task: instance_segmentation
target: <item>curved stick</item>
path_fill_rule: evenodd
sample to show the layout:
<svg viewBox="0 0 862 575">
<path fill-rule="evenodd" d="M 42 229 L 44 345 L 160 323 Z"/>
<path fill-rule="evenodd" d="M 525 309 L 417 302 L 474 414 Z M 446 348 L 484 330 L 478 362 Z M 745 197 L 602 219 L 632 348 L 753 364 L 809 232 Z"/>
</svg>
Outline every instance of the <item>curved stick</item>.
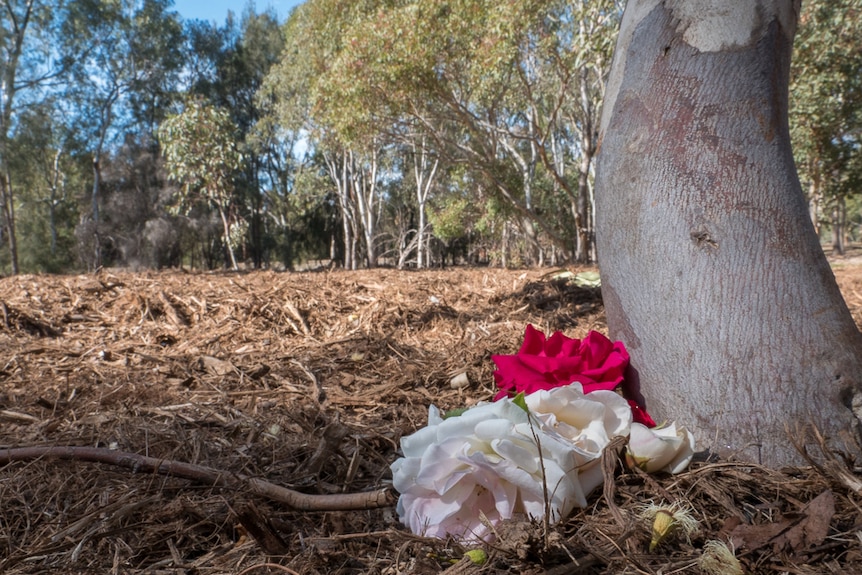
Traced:
<svg viewBox="0 0 862 575">
<path fill-rule="evenodd" d="M 386 488 L 370 492 L 323 495 L 308 494 L 285 488 L 263 480 L 178 461 L 155 458 L 103 448 L 75 446 L 40 446 L 0 449 L 0 466 L 16 461 L 24 461 L 47 458 L 104 463 L 127 468 L 136 473 L 154 473 L 187 479 L 214 486 L 246 491 L 287 505 L 295 510 L 316 511 L 339 511 L 372 509 L 394 505 L 395 499 L 390 489 Z"/>
</svg>

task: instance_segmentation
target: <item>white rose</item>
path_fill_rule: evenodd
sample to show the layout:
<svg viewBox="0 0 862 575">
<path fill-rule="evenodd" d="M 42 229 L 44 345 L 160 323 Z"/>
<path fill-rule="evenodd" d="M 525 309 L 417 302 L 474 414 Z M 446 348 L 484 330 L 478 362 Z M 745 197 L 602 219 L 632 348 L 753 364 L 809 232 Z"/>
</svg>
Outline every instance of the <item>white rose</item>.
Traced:
<svg viewBox="0 0 862 575">
<path fill-rule="evenodd" d="M 581 383 L 574 383 L 570 385 L 533 393 L 525 398 L 530 411 L 548 428 L 561 435 L 573 444 L 580 484 L 586 496 L 604 482 L 600 463 L 600 458 L 603 450 L 614 437 L 628 435 L 632 420 L 631 408 L 623 397 L 612 391 L 597 390 L 585 395 Z"/>
<path fill-rule="evenodd" d="M 579 383 L 532 394 L 526 398 L 531 417 L 510 399 L 478 405 L 459 416 L 443 420 L 435 406 L 429 408 L 429 425 L 402 439 L 403 457 L 392 464 L 394 486 L 400 493 L 397 509 L 400 518 L 414 533 L 439 537 L 449 535 L 468 540 L 489 539 L 490 531 L 483 518 L 492 525 L 519 514 L 540 518 L 545 514 L 544 478 L 547 485 L 551 523 L 565 518 L 575 506 L 585 507 L 587 493 L 602 483 L 601 467 L 597 464 L 602 450 L 613 436 L 627 434 L 631 419 L 631 411 L 626 401 L 613 392 L 594 392 L 585 397 Z"/>
<path fill-rule="evenodd" d="M 584 494 L 578 483 L 572 446 L 560 437 L 545 435 L 536 421 L 533 426 L 540 439 L 542 456 L 531 433 L 527 413 L 509 399 L 481 404 L 456 417 L 443 420 L 434 406 L 429 409 L 429 425 L 402 440 L 404 456 L 392 464 L 394 486 L 401 494 L 397 507 L 399 517 L 414 533 L 439 537 L 450 535 L 467 540 L 489 539 L 490 532 L 482 516 L 492 525 L 518 514 L 537 517 L 544 516 L 543 467 L 549 493 L 551 518 L 554 522 L 567 515 L 576 504 L 585 504 Z"/>
<path fill-rule="evenodd" d="M 635 465 L 648 472 L 664 471 L 674 474 L 684 471 L 689 465 L 694 454 L 695 444 L 695 438 L 685 427 L 677 427 L 674 422 L 665 427 L 651 429 L 639 423 L 632 423 L 627 450 L 627 459 L 630 465 Z"/>
</svg>

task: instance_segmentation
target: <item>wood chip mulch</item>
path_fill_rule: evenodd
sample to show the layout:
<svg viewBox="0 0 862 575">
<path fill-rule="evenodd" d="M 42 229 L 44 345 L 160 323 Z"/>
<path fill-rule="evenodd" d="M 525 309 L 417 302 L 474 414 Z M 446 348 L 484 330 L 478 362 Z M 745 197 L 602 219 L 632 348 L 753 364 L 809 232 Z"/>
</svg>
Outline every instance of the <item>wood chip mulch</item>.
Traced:
<svg viewBox="0 0 862 575">
<path fill-rule="evenodd" d="M 45 456 L 0 464 L 0 573 L 299 574 L 573 573 L 600 574 L 718 573 L 701 563 L 708 540 L 730 542 L 740 563 L 741 573 L 862 573 L 862 475 L 838 455 L 814 451 L 810 467 L 777 471 L 735 461 L 700 461 L 678 476 L 654 476 L 623 469 L 612 452 L 606 454 L 605 469 L 616 478 L 590 497 L 590 507 L 551 528 L 525 521 L 502 524 L 483 564 L 472 563 L 457 543 L 413 536 L 400 525 L 391 504 L 350 511 L 297 510 L 260 489 L 263 484 L 311 495 L 364 494 L 370 497 L 388 488 L 400 438 L 425 424 L 430 402 L 446 410 L 490 399 L 494 394 L 492 354 L 517 352 L 526 324 L 576 337 L 606 329 L 599 289 L 578 287 L 543 270 L 456 269 L 415 272 L 389 270 L 276 273 L 103 272 L 78 276 L 22 276 L 0 279 L 0 449 L 67 446 L 130 454 L 122 465 Z M 694 531 L 671 533 L 650 551 L 651 522 L 641 517 L 650 503 L 687 511 L 698 523 Z M 862 320 L 862 265 L 836 267 L 837 278 L 857 321 Z M 212 471 L 211 482 L 157 473 L 163 460 Z"/>
</svg>

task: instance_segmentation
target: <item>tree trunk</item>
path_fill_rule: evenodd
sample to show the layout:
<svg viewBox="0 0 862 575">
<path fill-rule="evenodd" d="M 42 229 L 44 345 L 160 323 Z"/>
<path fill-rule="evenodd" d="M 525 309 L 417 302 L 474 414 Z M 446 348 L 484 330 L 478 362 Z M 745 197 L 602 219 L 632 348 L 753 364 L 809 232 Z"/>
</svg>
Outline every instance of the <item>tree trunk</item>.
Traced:
<svg viewBox="0 0 862 575">
<path fill-rule="evenodd" d="M 430 160 L 424 136 L 418 146 L 415 138 L 411 141 L 414 173 L 416 187 L 419 222 L 417 232 L 417 270 L 428 266 L 426 253 L 427 249 L 426 232 L 426 206 L 440 159 L 435 158 L 429 172 L 428 164 Z"/>
<path fill-rule="evenodd" d="M 6 232 L 9 249 L 11 268 L 12 275 L 17 275 L 20 271 L 18 258 L 17 241 L 17 236 L 15 228 L 14 198 L 11 177 L 7 168 L 0 176 L 3 180 L 0 183 L 0 199 L 2 199 L 3 222 Z"/>
<path fill-rule="evenodd" d="M 238 270 L 238 266 L 232 245 L 231 230 L 231 226 L 228 214 L 225 207 L 219 206 L 219 213 L 222 221 L 225 246 L 228 252 L 231 269 L 235 271 Z"/>
<path fill-rule="evenodd" d="M 842 203 L 842 198 L 837 198 L 832 211 L 832 251 L 833 255 L 844 255 L 845 251 L 844 235 L 844 215 Z"/>
<path fill-rule="evenodd" d="M 93 159 L 93 184 L 91 196 L 91 214 L 93 225 L 93 239 L 94 243 L 93 248 L 93 271 L 98 271 L 102 265 L 102 250 L 100 233 L 99 228 L 100 217 L 99 208 L 99 195 L 101 179 L 100 160 L 100 153 L 101 143 Z"/>
<path fill-rule="evenodd" d="M 589 184 L 588 180 L 589 174 L 589 160 L 582 159 L 582 165 L 578 175 L 578 195 L 574 210 L 576 233 L 577 231 L 575 258 L 578 263 L 588 263 L 591 249 L 589 222 L 590 224 L 589 211 Z M 587 164 L 585 172 L 583 164 Z"/>
<path fill-rule="evenodd" d="M 353 234 L 355 225 L 353 221 L 350 193 L 350 186 L 351 170 L 346 152 L 332 155 L 326 154 L 324 155 L 331 180 L 336 187 L 343 233 L 344 254 L 343 261 L 343 269 L 348 270 L 355 269 L 355 255 Z"/>
<path fill-rule="evenodd" d="M 363 165 L 363 161 L 351 152 L 351 161 L 353 168 L 353 176 L 352 181 L 361 230 L 365 241 L 366 253 L 366 264 L 369 269 L 377 267 L 376 238 L 376 223 L 378 219 L 375 209 L 375 204 L 377 200 L 377 190 L 378 154 L 377 150 L 372 150 L 367 161 L 367 166 Z"/>
<path fill-rule="evenodd" d="M 62 175 L 60 164 L 60 160 L 63 152 L 62 148 L 56 151 L 54 158 L 53 166 L 50 183 L 50 194 L 47 202 L 49 211 L 49 224 L 51 240 L 50 248 L 50 252 L 52 256 L 56 255 L 58 239 L 58 233 L 56 219 L 56 213 L 61 201 L 58 196 L 60 186 L 62 185 L 64 191 L 63 196 L 65 200 L 65 179 Z"/>
<path fill-rule="evenodd" d="M 581 78 L 580 94 L 583 113 L 583 126 L 581 130 L 580 161 L 578 176 L 578 187 L 575 218 L 577 236 L 575 258 L 578 263 L 589 263 L 592 248 L 592 236 L 590 212 L 590 198 L 589 181 L 590 169 L 594 153 L 593 130 L 591 103 L 587 89 L 588 83 L 588 68 L 582 68 L 580 72 Z"/>
<path fill-rule="evenodd" d="M 862 339 L 842 298 L 812 226 L 791 153 L 787 116 L 788 69 L 798 4 L 788 0 L 632 0 L 624 14 L 601 124 L 596 186 L 598 246 L 610 336 L 623 341 L 631 352 L 633 373 L 655 419 L 676 419 L 693 429 L 701 447 L 776 466 L 800 461 L 784 429 L 812 422 L 836 442 L 843 433 L 856 431 L 861 410 Z"/>
</svg>

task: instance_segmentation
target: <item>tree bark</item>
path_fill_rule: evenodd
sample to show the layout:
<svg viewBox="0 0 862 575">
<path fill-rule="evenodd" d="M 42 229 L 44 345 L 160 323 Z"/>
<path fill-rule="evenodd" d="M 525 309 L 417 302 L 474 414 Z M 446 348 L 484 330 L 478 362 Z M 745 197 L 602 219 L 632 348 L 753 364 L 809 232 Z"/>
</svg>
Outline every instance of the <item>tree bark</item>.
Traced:
<svg viewBox="0 0 862 575">
<path fill-rule="evenodd" d="M 694 430 L 700 445 L 722 455 L 734 454 L 772 466 L 802 462 L 787 438 L 786 428 L 812 422 L 837 442 L 845 432 L 857 432 L 862 405 L 862 339 L 843 300 L 814 231 L 792 158 L 787 117 L 789 62 L 799 3 L 791 0 L 631 0 L 624 14 L 601 123 L 596 183 L 597 239 L 610 336 L 623 341 L 631 353 L 633 372 L 654 418 L 678 420 Z"/>
<path fill-rule="evenodd" d="M 845 202 L 843 196 L 839 196 L 834 200 L 834 204 L 832 212 L 832 250 L 834 255 L 844 255 L 845 251 L 846 221 L 846 215 Z"/>
<path fill-rule="evenodd" d="M 577 233 L 575 256 L 578 263 L 588 263 L 592 249 L 591 234 L 589 175 L 594 153 L 593 130 L 593 114 L 591 108 L 591 101 L 587 90 L 588 80 L 588 70 L 584 67 L 581 71 L 581 83 L 580 92 L 583 117 L 583 125 L 580 136 L 580 158 L 578 174 L 578 187 L 575 216 L 576 229 Z"/>
<path fill-rule="evenodd" d="M 426 207 L 439 162 L 439 158 L 434 158 L 433 163 L 429 170 L 430 154 L 426 145 L 426 139 L 423 135 L 420 143 L 415 136 L 411 142 L 414 173 L 419 221 L 417 231 L 417 250 L 416 266 L 418 270 L 428 266 L 426 232 Z"/>
<path fill-rule="evenodd" d="M 223 226 L 223 235 L 226 249 L 228 253 L 231 269 L 235 271 L 238 270 L 238 266 L 234 251 L 232 244 L 231 231 L 231 225 L 228 213 L 226 207 L 219 205 L 218 208 L 219 213 Z"/>
<path fill-rule="evenodd" d="M 355 227 L 352 204 L 350 194 L 351 189 L 350 180 L 352 174 L 347 152 L 341 152 L 337 154 L 325 154 L 326 163 L 330 177 L 337 190 L 343 233 L 344 254 L 343 269 L 348 270 L 356 269 L 354 231 Z"/>
<path fill-rule="evenodd" d="M 100 233 L 99 228 L 100 219 L 99 206 L 99 200 L 101 180 L 100 155 L 102 145 L 101 141 L 93 157 L 93 185 L 91 195 L 91 214 L 93 225 L 93 262 L 92 271 L 98 271 L 102 266 L 102 250 Z"/>
</svg>

